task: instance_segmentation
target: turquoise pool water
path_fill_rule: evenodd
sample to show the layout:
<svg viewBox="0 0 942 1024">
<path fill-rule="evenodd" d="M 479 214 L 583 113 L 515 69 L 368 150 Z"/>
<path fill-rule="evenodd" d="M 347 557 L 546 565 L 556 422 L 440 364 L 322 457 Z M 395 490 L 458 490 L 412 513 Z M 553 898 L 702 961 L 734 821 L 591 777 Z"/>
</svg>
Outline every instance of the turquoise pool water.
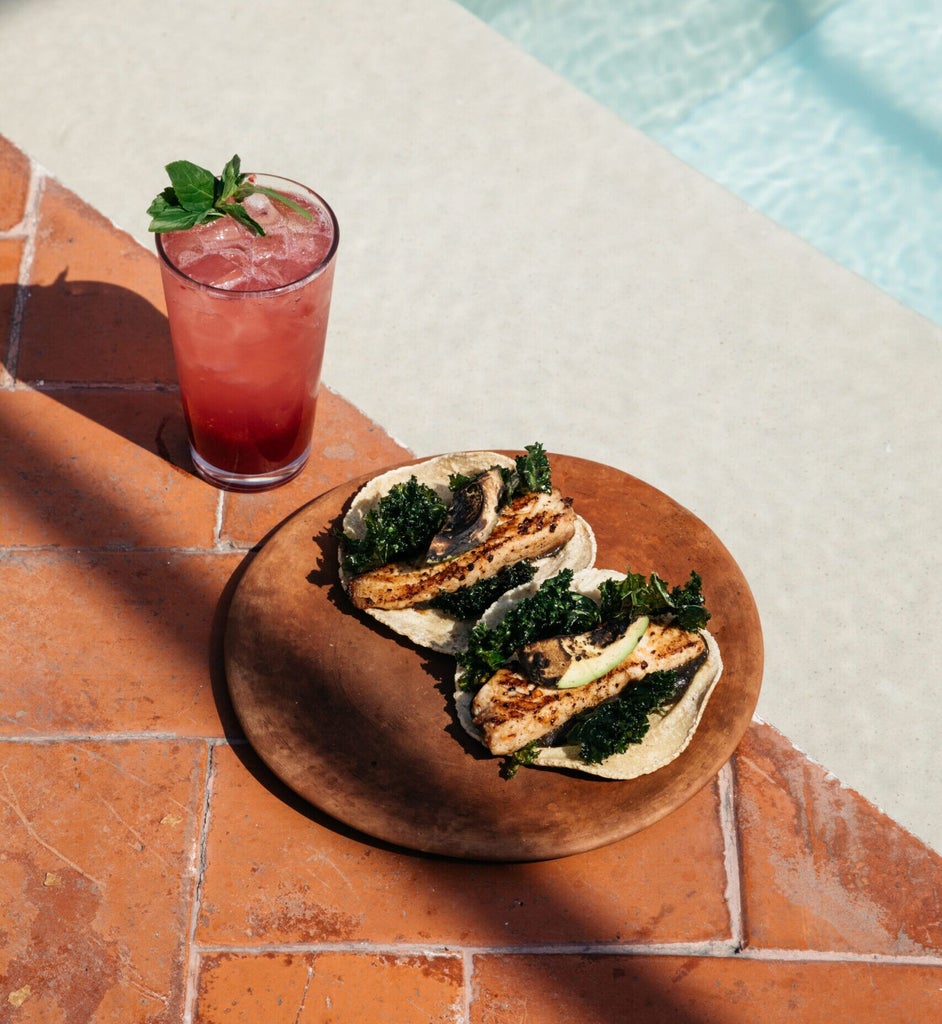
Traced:
<svg viewBox="0 0 942 1024">
<path fill-rule="evenodd" d="M 691 164 L 818 248 L 931 319 L 942 324 L 942 0 L 667 0 L 461 0 L 463 5 L 520 46 Z"/>
</svg>

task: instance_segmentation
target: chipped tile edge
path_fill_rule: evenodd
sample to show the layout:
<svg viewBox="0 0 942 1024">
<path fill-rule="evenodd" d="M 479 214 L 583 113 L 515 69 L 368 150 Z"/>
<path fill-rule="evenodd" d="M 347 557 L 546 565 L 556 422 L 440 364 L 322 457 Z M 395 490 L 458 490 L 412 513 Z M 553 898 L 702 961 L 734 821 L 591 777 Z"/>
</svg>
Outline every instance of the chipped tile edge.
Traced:
<svg viewBox="0 0 942 1024">
<path fill-rule="evenodd" d="M 836 784 L 843 792 L 851 794 L 911 839 L 936 855 L 942 856 L 942 850 L 938 850 L 930 843 L 896 818 L 858 789 L 847 783 L 813 756 L 801 748 L 777 727 L 757 715 L 753 715 L 751 724 L 767 728 L 812 766 L 822 772 L 825 781 Z"/>
</svg>

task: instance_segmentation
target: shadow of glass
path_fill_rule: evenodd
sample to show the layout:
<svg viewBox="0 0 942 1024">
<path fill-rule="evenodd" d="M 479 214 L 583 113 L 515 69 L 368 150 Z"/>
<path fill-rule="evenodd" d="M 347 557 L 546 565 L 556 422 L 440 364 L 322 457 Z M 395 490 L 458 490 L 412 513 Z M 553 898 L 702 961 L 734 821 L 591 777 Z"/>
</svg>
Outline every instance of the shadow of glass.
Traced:
<svg viewBox="0 0 942 1024">
<path fill-rule="evenodd" d="M 11 328 L 6 348 L 0 354 L 3 366 L 12 382 L 42 393 L 120 437 L 156 455 L 181 472 L 194 476 L 177 384 L 166 315 L 133 290 L 99 281 L 69 281 L 64 272 L 51 285 L 33 286 L 0 285 L 0 310 L 10 310 Z"/>
<path fill-rule="evenodd" d="M 101 281 L 87 280 L 71 281 L 64 272 L 49 285 L 0 285 L 0 309 L 10 310 L 10 330 L 5 349 L 0 354 L 10 380 L 56 396 L 65 390 L 117 389 L 177 392 L 177 386 L 167 316 L 133 290 Z M 120 433 L 120 422 L 101 424 Z"/>
</svg>

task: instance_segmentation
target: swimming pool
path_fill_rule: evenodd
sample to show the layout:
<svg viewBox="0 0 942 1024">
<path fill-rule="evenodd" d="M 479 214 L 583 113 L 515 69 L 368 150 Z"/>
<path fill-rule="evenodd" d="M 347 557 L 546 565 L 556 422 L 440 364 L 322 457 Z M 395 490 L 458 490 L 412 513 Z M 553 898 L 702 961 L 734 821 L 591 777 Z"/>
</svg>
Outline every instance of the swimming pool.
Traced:
<svg viewBox="0 0 942 1024">
<path fill-rule="evenodd" d="M 929 318 L 942 324 L 942 0 L 702 0 L 459 0 L 467 9 L 676 154 L 845 266 L 868 279 Z"/>
</svg>

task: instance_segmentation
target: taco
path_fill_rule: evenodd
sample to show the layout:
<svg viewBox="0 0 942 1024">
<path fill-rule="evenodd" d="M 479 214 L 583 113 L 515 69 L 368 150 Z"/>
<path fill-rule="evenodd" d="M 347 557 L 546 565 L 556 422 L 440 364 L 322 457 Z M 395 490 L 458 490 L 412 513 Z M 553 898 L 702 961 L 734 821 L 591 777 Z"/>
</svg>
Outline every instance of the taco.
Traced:
<svg viewBox="0 0 942 1024">
<path fill-rule="evenodd" d="M 685 586 L 670 588 L 660 577 L 593 569 L 572 573 L 566 569 L 548 582 L 527 584 L 500 597 L 472 630 L 467 648 L 458 654 L 455 698 L 460 724 L 495 756 L 509 756 L 513 772 L 519 764 L 562 769 L 624 781 L 653 772 L 677 758 L 689 744 L 722 672 L 722 659 L 715 638 L 703 627 L 710 616 L 703 603 L 700 577 L 694 572 Z"/>
<path fill-rule="evenodd" d="M 539 582 L 564 569 L 581 569 L 594 563 L 596 549 L 594 533 L 584 519 L 575 513 L 572 501 L 552 486 L 550 463 L 541 445 L 535 443 L 515 458 L 489 451 L 454 452 L 384 473 L 365 484 L 355 496 L 342 524 L 340 540 L 340 582 L 354 606 L 420 646 L 452 655 L 464 647 L 473 624 L 502 593 L 528 582 Z"/>
</svg>

